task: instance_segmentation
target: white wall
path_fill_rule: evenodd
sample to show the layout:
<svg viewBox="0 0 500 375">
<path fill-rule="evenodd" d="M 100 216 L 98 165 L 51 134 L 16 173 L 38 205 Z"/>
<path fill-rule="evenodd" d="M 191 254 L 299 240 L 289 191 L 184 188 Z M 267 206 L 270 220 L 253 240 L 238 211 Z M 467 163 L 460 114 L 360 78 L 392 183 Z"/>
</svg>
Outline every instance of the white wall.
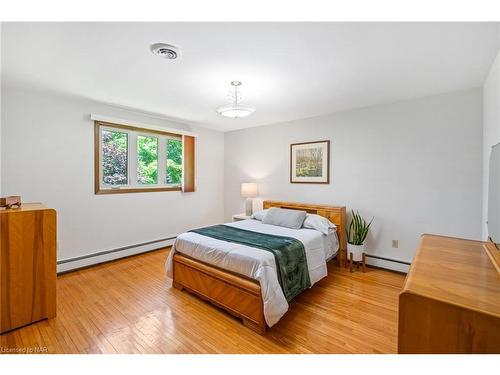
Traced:
<svg viewBox="0 0 500 375">
<path fill-rule="evenodd" d="M 367 243 L 367 253 L 410 262 L 422 233 L 433 233 L 477 239 L 481 237 L 482 153 L 482 98 L 480 88 L 453 93 L 361 109 L 324 116 L 225 133 L 225 219 L 229 219 L 232 214 L 242 212 L 244 203 L 239 194 L 239 183 L 246 181 L 258 181 L 262 198 L 341 205 L 358 210 L 367 218 L 376 216 Z M 331 139 L 331 184 L 325 185 L 289 184 L 289 144 L 324 139 Z M 375 264 L 405 270 L 396 264 L 371 261 Z M 391 248 L 391 239 L 399 239 L 399 249 Z"/>
<path fill-rule="evenodd" d="M 46 92 L 4 86 L 2 100 L 3 132 L 3 166 L 2 193 L 7 194 L 20 194 L 24 202 L 38 201 L 56 209 L 58 214 L 58 260 L 72 258 L 101 251 L 173 236 L 193 227 L 221 222 L 223 218 L 224 170 L 224 137 L 222 133 L 201 128 L 192 128 L 197 134 L 197 189 L 196 193 L 164 192 L 107 195 L 94 195 L 94 152 L 93 123 L 89 118 L 90 112 L 157 125 L 190 130 L 187 126 L 149 117 L 88 100 Z M 124 255 L 157 247 L 161 244 L 118 253 L 113 256 Z M 69 267 L 81 266 L 91 261 L 81 261 L 58 268 L 63 270 Z M 112 256 L 101 256 L 92 262 L 101 261 Z"/>
<path fill-rule="evenodd" d="M 93 125 L 88 116 L 90 112 L 187 130 L 186 125 L 160 120 L 88 100 L 30 89 L 3 87 L 2 100 L 2 194 L 21 194 L 24 201 L 40 201 L 58 210 L 59 238 L 58 259 L 66 259 L 176 235 L 189 228 L 220 222 L 235 213 L 243 212 L 243 199 L 239 197 L 239 184 L 244 181 L 259 181 L 262 198 L 345 205 L 358 210 L 366 217 L 376 216 L 367 245 L 368 251 L 373 254 L 407 261 L 411 260 L 421 233 L 427 232 L 474 238 L 481 238 L 482 97 L 478 89 L 361 109 L 319 117 L 231 132 L 225 134 L 200 128 L 192 129 L 199 134 L 197 156 L 198 169 L 197 192 L 193 194 L 170 192 L 112 195 L 93 195 Z M 289 184 L 289 143 L 330 138 L 332 145 L 330 186 Z M 76 262 L 65 267 L 73 267 L 108 259 L 113 256 L 102 256 L 91 260 Z M 159 246 L 152 245 L 119 253 L 125 255 Z M 392 263 L 373 262 L 388 267 L 405 270 Z M 391 239 L 399 239 L 399 249 L 391 248 Z M 486 96 L 493 75 L 493 70 L 485 87 Z"/>
<path fill-rule="evenodd" d="M 500 51 L 493 63 L 487 78 L 483 87 L 483 204 L 482 231 L 483 239 L 487 240 L 488 232 L 486 223 L 487 219 L 489 168 L 489 159 L 492 146 L 500 142 Z"/>
</svg>

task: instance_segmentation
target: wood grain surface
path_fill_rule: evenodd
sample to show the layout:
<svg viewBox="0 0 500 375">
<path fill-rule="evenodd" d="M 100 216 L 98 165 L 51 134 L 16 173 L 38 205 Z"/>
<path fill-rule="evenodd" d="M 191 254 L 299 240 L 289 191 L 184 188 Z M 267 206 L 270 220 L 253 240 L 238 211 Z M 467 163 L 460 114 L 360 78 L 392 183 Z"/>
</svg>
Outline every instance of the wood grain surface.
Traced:
<svg viewBox="0 0 500 375">
<path fill-rule="evenodd" d="M 0 264 L 1 293 L 0 304 L 1 317 L 0 333 L 44 319 L 54 317 L 56 312 L 56 210 L 49 209 L 40 204 L 34 204 L 26 203 L 19 208 L 5 209 L 0 209 Z"/>
<path fill-rule="evenodd" d="M 500 276 L 489 258 L 482 242 L 442 236 L 423 235 L 400 296 L 399 309 L 399 335 L 398 352 L 403 353 L 500 353 Z"/>
<path fill-rule="evenodd" d="M 43 348 L 49 353 L 395 353 L 397 348 L 397 301 L 404 279 L 400 274 L 367 267 L 367 272 L 350 274 L 347 269 L 340 269 L 330 261 L 328 265 L 330 275 L 292 301 L 290 310 L 278 324 L 269 329 L 264 337 L 241 325 L 240 321 L 221 309 L 216 308 L 192 294 L 173 289 L 165 274 L 164 266 L 168 251 L 160 250 L 57 276 L 57 318 L 42 321 L 0 336 L 2 351 L 29 348 Z"/>
</svg>

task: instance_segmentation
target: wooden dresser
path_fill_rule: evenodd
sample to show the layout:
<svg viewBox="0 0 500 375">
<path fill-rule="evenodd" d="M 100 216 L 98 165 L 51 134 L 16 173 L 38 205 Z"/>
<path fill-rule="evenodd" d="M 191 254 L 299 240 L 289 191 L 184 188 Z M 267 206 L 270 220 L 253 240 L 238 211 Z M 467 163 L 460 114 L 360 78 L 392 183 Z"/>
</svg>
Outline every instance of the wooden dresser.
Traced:
<svg viewBox="0 0 500 375">
<path fill-rule="evenodd" d="M 1 287 L 0 310 L 1 314 L 0 323 L 0 334 L 43 319 L 56 317 L 56 211 L 37 203 L 32 204 L 24 204 L 19 208 L 5 209 L 0 207 L 0 273 Z"/>
<path fill-rule="evenodd" d="M 399 298 L 399 316 L 398 353 L 500 353 L 500 276 L 486 253 L 483 242 L 431 235 L 423 235 L 418 249 Z"/>
</svg>

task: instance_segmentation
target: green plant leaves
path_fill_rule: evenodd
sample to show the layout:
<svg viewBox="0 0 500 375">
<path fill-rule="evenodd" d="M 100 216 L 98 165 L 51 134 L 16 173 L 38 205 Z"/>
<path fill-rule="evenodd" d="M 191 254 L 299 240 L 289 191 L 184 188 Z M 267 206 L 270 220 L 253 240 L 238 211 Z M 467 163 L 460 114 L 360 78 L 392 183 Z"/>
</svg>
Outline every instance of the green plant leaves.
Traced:
<svg viewBox="0 0 500 375">
<path fill-rule="evenodd" d="M 352 218 L 347 230 L 346 229 L 347 239 L 348 243 L 355 245 L 362 245 L 366 238 L 370 227 L 373 221 L 374 217 L 373 216 L 368 224 L 365 219 L 360 216 L 359 212 L 352 210 Z"/>
</svg>

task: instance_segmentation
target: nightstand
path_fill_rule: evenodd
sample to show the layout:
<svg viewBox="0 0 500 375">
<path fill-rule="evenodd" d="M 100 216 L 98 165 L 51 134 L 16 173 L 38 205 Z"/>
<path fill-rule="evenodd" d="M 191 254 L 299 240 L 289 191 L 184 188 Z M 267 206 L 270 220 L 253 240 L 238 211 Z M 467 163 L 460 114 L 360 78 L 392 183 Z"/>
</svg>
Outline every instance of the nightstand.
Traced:
<svg viewBox="0 0 500 375">
<path fill-rule="evenodd" d="M 245 213 L 240 213 L 242 214 L 236 214 L 232 216 L 232 221 L 234 222 L 244 220 L 250 219 L 252 217 L 250 216 L 245 215 Z"/>
</svg>

